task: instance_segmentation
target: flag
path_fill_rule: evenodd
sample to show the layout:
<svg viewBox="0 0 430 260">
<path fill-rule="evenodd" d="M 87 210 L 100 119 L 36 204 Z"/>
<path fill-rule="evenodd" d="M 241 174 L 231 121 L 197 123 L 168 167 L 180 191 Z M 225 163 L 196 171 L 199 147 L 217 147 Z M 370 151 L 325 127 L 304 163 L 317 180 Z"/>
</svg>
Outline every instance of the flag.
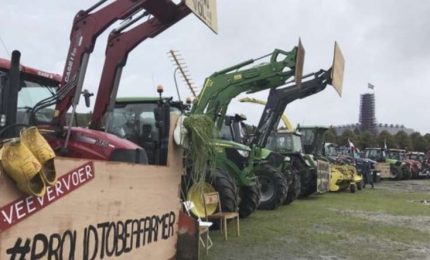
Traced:
<svg viewBox="0 0 430 260">
<path fill-rule="evenodd" d="M 373 84 L 369 83 L 368 84 L 368 88 L 373 90 L 375 86 Z"/>
<path fill-rule="evenodd" d="M 355 145 L 351 142 L 349 138 L 348 139 L 348 144 L 350 148 L 355 148 Z"/>
</svg>

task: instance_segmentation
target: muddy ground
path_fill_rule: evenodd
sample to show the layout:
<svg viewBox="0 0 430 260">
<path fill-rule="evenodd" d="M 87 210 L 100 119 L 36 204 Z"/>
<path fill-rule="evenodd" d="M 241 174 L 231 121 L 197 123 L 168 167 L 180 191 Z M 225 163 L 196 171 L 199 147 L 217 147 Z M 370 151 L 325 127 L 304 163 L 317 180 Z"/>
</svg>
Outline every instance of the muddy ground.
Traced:
<svg viewBox="0 0 430 260">
<path fill-rule="evenodd" d="M 364 189 L 353 194 L 348 192 L 334 193 L 313 196 L 309 198 L 296 201 L 288 206 L 283 206 L 274 211 L 258 211 L 246 219 L 241 220 L 241 237 L 236 237 L 232 225 L 228 241 L 224 241 L 222 236 L 217 230 L 210 233 L 215 244 L 205 259 L 378 259 L 430 259 L 430 180 L 411 180 L 407 181 L 384 181 L 376 185 L 375 189 Z"/>
</svg>

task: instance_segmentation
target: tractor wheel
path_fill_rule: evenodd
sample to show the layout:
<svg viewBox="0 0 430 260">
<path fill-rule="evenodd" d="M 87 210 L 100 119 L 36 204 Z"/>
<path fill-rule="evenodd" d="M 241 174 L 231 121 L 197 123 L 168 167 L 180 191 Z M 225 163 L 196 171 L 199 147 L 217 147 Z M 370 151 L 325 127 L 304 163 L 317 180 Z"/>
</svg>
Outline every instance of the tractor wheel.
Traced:
<svg viewBox="0 0 430 260">
<path fill-rule="evenodd" d="M 221 202 L 222 210 L 224 212 L 233 212 L 237 211 L 239 202 L 239 198 L 237 186 L 231 176 L 225 171 L 221 169 L 214 169 L 208 178 L 208 180 L 217 192 L 219 193 Z"/>
<path fill-rule="evenodd" d="M 292 184 L 288 186 L 288 190 L 286 199 L 284 200 L 283 204 L 286 205 L 290 204 L 299 197 L 301 190 L 301 180 L 298 172 L 294 172 L 296 173 L 293 173 L 293 177 Z"/>
<path fill-rule="evenodd" d="M 360 182 L 355 185 L 357 185 L 357 189 L 360 190 L 362 190 L 364 183 L 364 182 L 362 179 Z"/>
<path fill-rule="evenodd" d="M 373 182 L 376 183 L 380 182 L 381 180 L 380 174 L 377 174 L 377 172 L 374 172 L 373 175 Z"/>
<path fill-rule="evenodd" d="M 412 175 L 412 174 L 408 166 L 406 165 L 405 165 L 401 167 L 402 175 L 402 179 L 406 180 L 411 179 Z"/>
<path fill-rule="evenodd" d="M 353 193 L 357 192 L 356 191 L 357 186 L 354 182 L 354 184 L 350 184 L 350 188 L 349 186 L 350 189 L 350 192 Z"/>
<path fill-rule="evenodd" d="M 307 169 L 303 171 L 302 171 L 300 175 L 300 180 L 301 188 L 299 196 L 300 197 L 302 198 L 307 197 L 316 192 L 317 189 L 316 184 L 317 183 L 316 176 L 316 170 Z"/>
<path fill-rule="evenodd" d="M 397 180 L 401 180 L 403 176 L 401 169 L 398 167 L 392 167 L 392 169 L 391 170 L 394 176 L 394 179 Z"/>
<path fill-rule="evenodd" d="M 264 166 L 256 171 L 256 176 L 260 183 L 261 191 L 261 195 L 259 209 L 268 210 L 273 210 L 279 207 L 284 201 L 287 195 L 288 189 L 288 185 L 284 175 L 279 171 L 272 167 L 268 166 Z"/>
<path fill-rule="evenodd" d="M 238 208 L 239 198 L 238 193 L 238 189 L 232 177 L 225 171 L 221 169 L 214 169 L 211 174 L 207 178 L 208 182 L 213 186 L 215 190 L 219 193 L 222 209 L 223 212 L 236 212 Z M 220 228 L 218 221 L 214 221 L 211 228 L 216 230 Z"/>
<path fill-rule="evenodd" d="M 239 214 L 240 218 L 245 218 L 247 217 L 257 209 L 259 204 L 261 193 L 260 195 L 260 190 L 259 185 L 257 180 L 257 185 L 249 186 L 244 186 L 240 187 L 240 199 L 241 197 L 239 208 Z"/>
</svg>

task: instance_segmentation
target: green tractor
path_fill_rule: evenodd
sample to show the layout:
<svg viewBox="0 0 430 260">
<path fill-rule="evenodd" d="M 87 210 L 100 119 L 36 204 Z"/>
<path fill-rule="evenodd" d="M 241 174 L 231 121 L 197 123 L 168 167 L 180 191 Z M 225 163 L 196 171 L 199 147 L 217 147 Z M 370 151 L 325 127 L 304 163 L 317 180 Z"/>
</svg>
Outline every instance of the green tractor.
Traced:
<svg viewBox="0 0 430 260">
<path fill-rule="evenodd" d="M 327 127 L 319 126 L 301 126 L 297 129 L 303 134 L 303 141 L 306 153 L 313 154 L 312 158 L 320 164 L 324 165 L 324 168 L 329 169 L 329 175 L 328 190 L 332 192 L 342 191 L 348 189 L 353 193 L 358 189 L 359 190 L 362 188 L 363 178 L 361 174 L 357 170 L 354 164 L 344 163 L 334 160 L 328 156 L 325 150 L 325 133 L 328 129 Z"/>
<path fill-rule="evenodd" d="M 376 169 L 380 171 L 381 175 L 381 178 L 398 180 L 407 179 L 411 178 L 412 173 L 411 173 L 410 169 L 405 161 L 406 157 L 405 153 L 401 153 L 400 150 L 396 149 L 372 148 L 366 148 L 365 151 L 364 156 L 377 162 L 376 165 Z"/>
<path fill-rule="evenodd" d="M 278 49 L 270 54 L 270 63 L 247 69 L 242 68 L 253 63 L 259 59 L 249 60 L 215 73 L 206 79 L 204 87 L 189 110 L 185 112 L 186 116 L 182 117 L 176 127 L 175 141 L 179 144 L 185 146 L 190 145 L 189 150 L 197 150 L 202 148 L 193 146 L 192 137 L 188 139 L 187 129 L 183 123 L 186 119 L 201 115 L 209 118 L 214 123 L 216 136 L 220 134 L 225 116 L 225 112 L 231 100 L 239 94 L 246 91 L 256 92 L 270 87 L 283 85 L 290 78 L 295 75 L 298 56 L 303 57 L 298 46 L 288 53 Z M 212 147 L 215 153 L 213 167 L 208 168 L 205 184 L 198 183 L 192 178 L 192 174 L 186 174 L 183 182 L 184 198 L 194 201 L 195 205 L 193 213 L 199 216 L 204 215 L 204 209 L 200 193 L 215 190 L 219 192 L 223 207 L 223 211 L 234 211 L 238 209 L 242 218 L 248 217 L 258 206 L 260 202 L 260 191 L 257 178 L 255 176 L 256 158 L 262 157 L 259 151 L 240 143 L 215 137 L 204 145 Z M 153 149 L 154 143 L 163 142 L 157 129 L 157 122 L 161 122 L 154 114 L 154 108 L 161 103 L 179 111 L 184 107 L 181 103 L 173 104 L 171 99 L 161 98 L 129 98 L 127 99 L 118 99 L 113 109 L 111 118 L 108 123 L 107 131 L 132 139 L 143 147 L 155 152 L 155 157 L 148 153 L 148 161 L 157 163 L 157 152 Z M 189 163 L 187 173 L 192 172 L 193 163 L 192 158 L 186 157 Z M 150 125 L 138 125 L 137 122 L 150 122 L 149 117 L 155 122 Z M 132 107 L 141 109 L 134 112 L 121 113 Z M 123 129 L 125 124 L 131 125 L 130 129 Z M 143 107 L 147 107 L 147 111 L 143 114 Z"/>
<path fill-rule="evenodd" d="M 260 147 L 253 145 L 249 146 L 233 140 L 225 140 L 218 138 L 211 143 L 215 146 L 216 156 L 215 162 L 216 173 L 210 175 L 214 189 L 220 192 L 222 205 L 228 205 L 223 201 L 237 201 L 240 217 L 246 217 L 258 207 L 266 209 L 274 209 L 281 205 L 287 196 L 287 182 L 282 172 L 284 157 L 278 154 L 268 152 Z M 190 115 L 205 115 L 210 117 L 215 124 L 216 133 L 220 134 L 226 122 L 226 113 L 231 100 L 243 92 L 252 93 L 285 85 L 288 79 L 294 76 L 300 80 L 304 56 L 304 50 L 300 42 L 298 46 L 288 52 L 277 49 L 273 52 L 258 59 L 252 59 L 212 74 L 205 81 L 204 86 L 191 108 Z M 270 176 L 271 180 L 276 178 L 279 189 L 267 200 L 261 200 L 260 190 L 257 177 L 261 175 Z M 219 178 L 226 179 L 232 178 L 235 185 L 227 189 L 216 185 Z M 249 68 L 243 68 L 265 57 L 270 57 L 269 62 Z M 201 196 L 198 192 L 194 195 L 192 186 L 188 193 L 189 198 L 197 198 Z M 225 192 L 237 188 L 240 195 L 236 198 L 231 198 L 232 192 Z M 224 208 L 225 211 L 234 211 L 236 208 Z M 200 208 L 200 203 L 196 200 L 196 209 Z M 267 164 L 270 160 L 273 164 Z"/>
<path fill-rule="evenodd" d="M 282 203 L 289 204 L 301 194 L 302 181 L 303 179 L 305 190 L 304 194 L 308 195 L 316 191 L 317 181 L 309 170 L 299 171 L 301 164 L 306 164 L 306 160 L 300 160 L 299 158 L 304 159 L 296 153 L 291 153 L 287 154 L 283 151 L 268 148 L 268 141 L 276 129 L 287 105 L 298 99 L 304 98 L 324 90 L 327 84 L 332 84 L 341 91 L 344 61 L 338 45 L 335 45 L 335 58 L 332 67 L 328 70 L 321 70 L 301 78 L 300 83 L 290 84 L 286 84 L 286 86 L 274 87 L 270 89 L 268 100 L 265 104 L 259 123 L 248 137 L 241 134 L 240 130 L 243 118 L 237 115 L 226 120 L 226 125 L 230 125 L 230 130 L 237 142 L 241 142 L 248 145 L 258 152 L 259 157 L 255 157 L 255 174 L 258 178 L 260 182 L 262 191 L 261 208 L 266 209 L 271 209 Z M 277 171 L 284 175 L 284 181 L 280 178 L 279 174 L 272 174 Z M 284 194 L 285 180 L 287 184 L 287 192 L 286 197 Z M 302 79 L 308 79 L 302 83 Z M 298 140 L 296 135 L 294 140 Z M 336 78 L 337 82 L 332 81 Z M 283 140 L 282 136 L 279 140 Z M 285 196 L 283 200 L 281 196 Z"/>
<path fill-rule="evenodd" d="M 315 193 L 324 193 L 328 191 L 329 174 L 327 170 L 327 167 L 323 168 L 322 162 L 318 162 L 313 160 L 311 155 L 305 153 L 302 141 L 302 135 L 299 131 L 293 130 L 280 129 L 271 135 L 268 141 L 267 148 L 278 152 L 291 158 L 291 163 L 290 161 L 292 171 L 300 177 L 300 192 L 299 197 L 307 197 Z"/>
</svg>

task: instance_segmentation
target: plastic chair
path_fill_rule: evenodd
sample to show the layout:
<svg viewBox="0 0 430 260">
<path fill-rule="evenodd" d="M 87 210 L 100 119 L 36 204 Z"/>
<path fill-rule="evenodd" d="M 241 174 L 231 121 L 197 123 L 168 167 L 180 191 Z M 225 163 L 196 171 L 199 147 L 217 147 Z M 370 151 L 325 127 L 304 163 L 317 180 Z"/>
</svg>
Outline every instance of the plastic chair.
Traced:
<svg viewBox="0 0 430 260">
<path fill-rule="evenodd" d="M 236 224 L 237 228 L 236 231 L 238 238 L 240 235 L 239 216 L 239 212 L 222 212 L 222 208 L 221 203 L 218 192 L 214 192 L 210 193 L 204 193 L 203 195 L 203 199 L 205 211 L 206 220 L 213 219 L 219 220 L 220 222 L 220 227 L 221 229 L 224 234 L 224 239 L 226 240 L 228 239 L 227 226 L 227 220 L 232 219 L 236 219 Z M 214 204 L 218 204 L 218 212 L 208 215 L 207 212 L 207 207 L 208 205 L 212 205 Z"/>
<path fill-rule="evenodd" d="M 208 254 L 208 250 L 213 246 L 213 243 L 209 235 L 209 229 L 213 224 L 212 222 L 206 221 L 202 221 L 199 216 L 197 219 L 199 226 L 199 239 L 201 243 L 206 250 L 206 254 Z M 183 204 L 188 215 L 191 216 L 191 211 L 195 206 L 193 202 L 191 201 L 184 201 Z M 205 235 L 205 240 L 203 240 L 202 235 Z"/>
</svg>

